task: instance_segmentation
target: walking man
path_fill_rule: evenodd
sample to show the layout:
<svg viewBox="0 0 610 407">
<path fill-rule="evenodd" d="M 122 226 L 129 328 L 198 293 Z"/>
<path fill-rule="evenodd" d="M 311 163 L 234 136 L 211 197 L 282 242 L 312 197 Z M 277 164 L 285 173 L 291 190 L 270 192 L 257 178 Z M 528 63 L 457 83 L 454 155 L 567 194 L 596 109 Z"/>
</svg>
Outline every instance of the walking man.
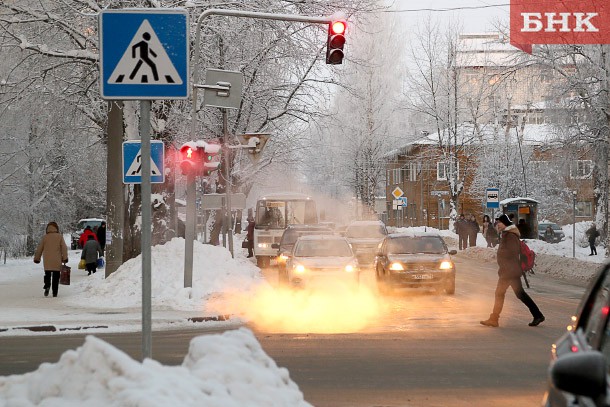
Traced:
<svg viewBox="0 0 610 407">
<path fill-rule="evenodd" d="M 498 274 L 499 278 L 495 292 L 495 301 L 492 313 L 488 319 L 480 322 L 483 326 L 498 327 L 500 314 L 502 310 L 507 289 L 511 287 L 518 299 L 522 301 L 528 308 L 534 319 L 529 324 L 529 326 L 537 326 L 545 320 L 544 316 L 531 298 L 524 290 L 521 281 L 522 272 L 520 262 L 520 236 L 519 231 L 516 226 L 512 223 L 506 214 L 502 214 L 497 219 L 497 228 L 501 236 L 497 252 L 497 260 L 499 267 Z"/>
<path fill-rule="evenodd" d="M 596 229 L 596 225 L 594 222 L 591 227 L 586 231 L 586 235 L 587 235 L 591 253 L 590 252 L 589 256 L 597 255 L 596 244 L 596 238 L 600 236 L 600 232 Z"/>
</svg>

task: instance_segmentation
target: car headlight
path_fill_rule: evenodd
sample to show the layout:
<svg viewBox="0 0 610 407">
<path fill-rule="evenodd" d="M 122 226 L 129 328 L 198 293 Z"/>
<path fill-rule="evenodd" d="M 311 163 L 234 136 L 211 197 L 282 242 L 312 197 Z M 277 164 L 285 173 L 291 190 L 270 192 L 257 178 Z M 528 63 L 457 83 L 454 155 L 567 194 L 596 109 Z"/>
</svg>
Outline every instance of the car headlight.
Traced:
<svg viewBox="0 0 610 407">
<path fill-rule="evenodd" d="M 306 269 L 303 265 L 299 264 L 297 264 L 293 266 L 294 271 L 299 274 L 301 274 L 305 273 Z"/>
<path fill-rule="evenodd" d="M 266 243 L 258 243 L 258 247 L 261 248 L 266 248 L 270 247 L 270 244 Z"/>
<path fill-rule="evenodd" d="M 289 257 L 283 253 L 278 256 L 277 261 L 280 263 L 286 263 Z"/>
<path fill-rule="evenodd" d="M 394 262 L 390 265 L 389 269 L 395 271 L 404 271 L 404 268 L 402 264 L 398 262 Z"/>
<path fill-rule="evenodd" d="M 450 261 L 442 261 L 439 268 L 442 270 L 446 270 L 454 268 L 453 267 L 453 263 Z"/>
<path fill-rule="evenodd" d="M 344 267 L 345 272 L 351 273 L 356 271 L 356 266 L 352 264 L 349 264 Z"/>
</svg>

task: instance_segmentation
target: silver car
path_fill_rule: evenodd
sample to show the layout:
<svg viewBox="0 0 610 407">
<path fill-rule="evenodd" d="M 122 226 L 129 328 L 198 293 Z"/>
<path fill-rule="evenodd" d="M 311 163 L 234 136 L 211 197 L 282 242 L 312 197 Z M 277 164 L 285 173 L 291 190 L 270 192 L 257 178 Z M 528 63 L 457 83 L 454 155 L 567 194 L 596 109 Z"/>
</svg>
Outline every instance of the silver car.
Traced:
<svg viewBox="0 0 610 407">
<path fill-rule="evenodd" d="M 297 288 L 312 288 L 316 286 L 322 286 L 337 282 L 346 282 L 352 286 L 358 284 L 360 271 L 358 263 L 351 246 L 345 237 L 333 235 L 306 235 L 298 238 L 287 264 L 288 280 L 291 286 Z"/>
<path fill-rule="evenodd" d="M 353 248 L 361 266 L 372 264 L 375 258 L 375 251 L 379 243 L 388 233 L 384 224 L 380 221 L 354 221 L 348 225 L 345 234 Z"/>
</svg>

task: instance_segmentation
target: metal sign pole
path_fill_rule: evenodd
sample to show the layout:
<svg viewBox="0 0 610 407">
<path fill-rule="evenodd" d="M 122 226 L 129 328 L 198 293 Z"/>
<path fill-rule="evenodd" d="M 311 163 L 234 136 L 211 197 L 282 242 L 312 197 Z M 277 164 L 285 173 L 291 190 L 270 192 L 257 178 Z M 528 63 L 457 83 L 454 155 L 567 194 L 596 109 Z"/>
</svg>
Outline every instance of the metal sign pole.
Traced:
<svg viewBox="0 0 610 407">
<path fill-rule="evenodd" d="M 231 198 L 231 177 L 230 154 L 230 148 L 225 148 L 225 166 L 226 172 L 225 187 L 226 201 L 225 199 L 226 209 L 225 216 L 226 225 L 226 229 L 228 240 L 228 246 L 232 257 L 234 257 L 233 242 L 233 236 Z M 228 120 L 227 109 L 222 108 L 224 141 L 225 147 L 228 147 L 229 138 L 228 129 Z"/>
<path fill-rule="evenodd" d="M 185 232 L 185 253 L 184 276 L 184 288 L 192 287 L 193 254 L 194 250 L 193 244 L 194 244 L 196 224 L 196 179 L 195 175 L 192 171 L 187 174 L 187 186 Z"/>
<path fill-rule="evenodd" d="M 142 200 L 142 233 L 141 242 L 142 264 L 142 359 L 152 358 L 151 317 L 151 154 L 150 131 L 150 120 L 151 102 L 143 99 L 140 103 L 140 127 L 142 167 L 141 202 Z"/>
</svg>

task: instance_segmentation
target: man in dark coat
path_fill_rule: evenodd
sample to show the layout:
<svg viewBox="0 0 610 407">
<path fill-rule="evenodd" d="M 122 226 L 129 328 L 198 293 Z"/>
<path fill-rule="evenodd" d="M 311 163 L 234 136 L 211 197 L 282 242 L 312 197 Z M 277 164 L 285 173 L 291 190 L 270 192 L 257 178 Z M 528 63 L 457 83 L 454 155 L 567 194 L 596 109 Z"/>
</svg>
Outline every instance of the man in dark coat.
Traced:
<svg viewBox="0 0 610 407">
<path fill-rule="evenodd" d="M 477 236 L 480 230 L 480 228 L 475 216 L 476 215 L 470 215 L 470 219 L 467 221 L 468 227 L 469 248 L 470 247 L 474 247 L 476 246 L 476 242 Z"/>
<path fill-rule="evenodd" d="M 98 228 L 96 233 L 97 237 L 97 240 L 101 248 L 101 252 L 102 252 L 101 256 L 105 255 L 104 254 L 105 247 L 106 243 L 106 230 L 107 230 L 105 221 L 102 221 L 100 226 Z"/>
<path fill-rule="evenodd" d="M 597 231 L 595 222 L 593 223 L 591 227 L 586 231 L 591 252 L 589 256 L 597 255 L 596 244 L 595 245 L 596 239 L 600 235 L 599 231 Z"/>
<path fill-rule="evenodd" d="M 531 298 L 524 290 L 521 281 L 522 272 L 520 262 L 520 236 L 519 231 L 516 226 L 512 223 L 506 214 L 501 214 L 498 219 L 497 227 L 501 235 L 500 243 L 497 252 L 497 260 L 499 267 L 498 274 L 499 278 L 495 292 L 495 300 L 494 307 L 489 319 L 479 322 L 483 325 L 493 327 L 498 327 L 500 314 L 502 310 L 506 292 L 508 287 L 512 287 L 518 299 L 522 301 L 528 308 L 532 315 L 533 319 L 528 326 L 536 326 L 543 322 L 545 318 L 535 303 Z"/>
<path fill-rule="evenodd" d="M 463 213 L 461 214 L 455 224 L 455 231 L 458 235 L 459 245 L 459 249 L 462 250 L 466 249 L 468 246 L 468 225 Z"/>
<path fill-rule="evenodd" d="M 254 219 L 250 217 L 250 218 L 246 219 L 248 220 L 247 230 L 247 234 L 246 238 L 248 243 L 248 256 L 246 257 L 250 258 L 253 257 L 254 239 L 254 235 L 255 223 Z"/>
</svg>

